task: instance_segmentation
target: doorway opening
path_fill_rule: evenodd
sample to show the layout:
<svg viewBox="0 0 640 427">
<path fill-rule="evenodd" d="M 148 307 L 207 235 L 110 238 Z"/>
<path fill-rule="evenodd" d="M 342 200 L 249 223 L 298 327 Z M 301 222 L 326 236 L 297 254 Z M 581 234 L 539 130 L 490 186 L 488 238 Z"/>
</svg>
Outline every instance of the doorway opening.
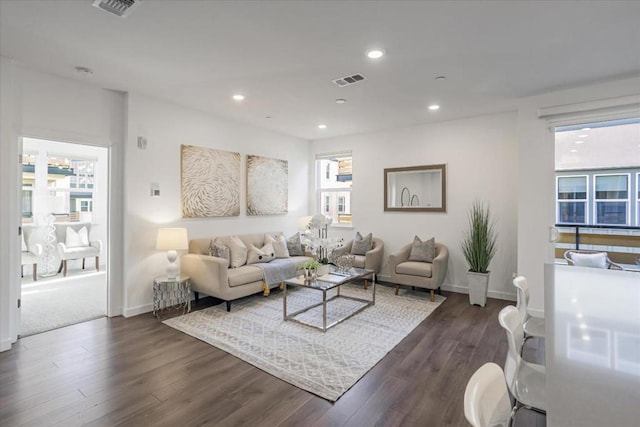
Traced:
<svg viewBox="0 0 640 427">
<path fill-rule="evenodd" d="M 107 268 L 109 170 L 109 148 L 29 138 L 23 138 L 21 194 L 22 230 L 21 266 L 22 270 L 21 289 L 21 315 L 19 333 L 22 337 L 97 318 L 106 316 L 108 287 Z"/>
<path fill-rule="evenodd" d="M 640 117 L 560 127 L 556 128 L 555 139 L 556 211 L 556 227 L 559 232 L 555 247 L 556 262 L 565 262 L 565 254 L 568 250 L 585 252 L 606 252 L 609 262 L 613 262 L 616 268 L 640 270 Z"/>
</svg>

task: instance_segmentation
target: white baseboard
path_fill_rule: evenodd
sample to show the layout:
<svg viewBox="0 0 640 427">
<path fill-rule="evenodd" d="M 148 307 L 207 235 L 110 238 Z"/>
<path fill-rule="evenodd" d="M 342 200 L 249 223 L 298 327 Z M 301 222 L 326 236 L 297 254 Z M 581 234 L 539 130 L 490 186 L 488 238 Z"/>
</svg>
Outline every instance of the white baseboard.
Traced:
<svg viewBox="0 0 640 427">
<path fill-rule="evenodd" d="M 10 350 L 12 347 L 12 343 L 11 339 L 7 338 L 7 339 L 0 341 L 0 352 L 2 352 Z"/>
<path fill-rule="evenodd" d="M 487 296 L 491 298 L 512 301 L 516 301 L 517 299 L 516 293 L 512 293 L 495 291 L 489 290 Z M 447 291 L 458 293 L 468 294 L 468 287 L 452 284 L 444 284 L 441 288 Z M 377 275 L 379 280 L 385 282 L 390 282 L 390 276 Z"/>
<path fill-rule="evenodd" d="M 142 314 L 148 313 L 153 311 L 153 304 L 147 304 L 139 306 L 128 309 L 124 309 L 123 312 L 123 316 L 126 317 L 131 317 L 136 316 Z"/>
</svg>

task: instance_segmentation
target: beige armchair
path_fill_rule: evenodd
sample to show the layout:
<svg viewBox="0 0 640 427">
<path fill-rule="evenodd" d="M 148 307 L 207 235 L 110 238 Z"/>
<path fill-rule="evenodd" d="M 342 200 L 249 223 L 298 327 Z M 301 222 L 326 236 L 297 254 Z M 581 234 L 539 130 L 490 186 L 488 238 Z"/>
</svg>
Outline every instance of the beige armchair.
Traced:
<svg viewBox="0 0 640 427">
<path fill-rule="evenodd" d="M 398 295 L 399 287 L 401 285 L 430 289 L 430 295 L 431 301 L 435 301 L 435 296 L 434 291 L 439 289 L 443 282 L 446 275 L 448 263 L 449 253 L 448 249 L 445 245 L 435 242 L 435 257 L 432 263 L 413 261 L 408 261 L 412 246 L 412 243 L 401 248 L 397 253 L 391 254 L 389 258 L 390 278 L 391 282 L 396 284 L 395 294 Z"/>
<path fill-rule="evenodd" d="M 374 275 L 373 279 L 375 280 L 376 276 L 380 271 L 382 265 L 382 261 L 384 250 L 384 244 L 382 240 L 374 237 L 372 240 L 372 248 L 364 255 L 354 255 L 354 260 L 353 267 L 370 269 L 374 271 Z M 353 241 L 348 241 L 343 247 L 335 249 L 331 252 L 334 256 L 349 255 L 351 252 Z M 365 278 L 365 290 L 368 286 L 368 282 Z"/>
</svg>

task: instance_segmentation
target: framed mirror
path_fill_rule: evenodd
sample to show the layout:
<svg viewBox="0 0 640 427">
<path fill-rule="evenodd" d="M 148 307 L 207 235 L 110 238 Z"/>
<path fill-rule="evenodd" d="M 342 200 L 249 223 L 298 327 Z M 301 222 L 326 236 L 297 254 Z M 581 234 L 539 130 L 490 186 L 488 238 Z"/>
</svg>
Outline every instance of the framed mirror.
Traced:
<svg viewBox="0 0 640 427">
<path fill-rule="evenodd" d="M 446 212 L 446 164 L 429 165 L 393 168 L 384 168 L 384 211 L 429 212 Z"/>
</svg>

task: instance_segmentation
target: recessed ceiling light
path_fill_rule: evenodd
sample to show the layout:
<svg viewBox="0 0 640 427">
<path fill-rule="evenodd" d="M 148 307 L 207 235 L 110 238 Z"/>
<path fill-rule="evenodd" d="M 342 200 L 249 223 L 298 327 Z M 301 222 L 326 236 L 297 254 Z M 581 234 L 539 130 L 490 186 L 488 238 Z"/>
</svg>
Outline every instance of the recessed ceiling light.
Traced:
<svg viewBox="0 0 640 427">
<path fill-rule="evenodd" d="M 435 80 L 438 81 L 442 81 L 446 79 L 446 76 L 440 75 L 442 76 L 439 76 L 435 77 Z"/>
<path fill-rule="evenodd" d="M 264 117 L 266 118 L 264 119 L 270 119 L 273 117 L 268 115 Z"/>
<path fill-rule="evenodd" d="M 241 94 L 234 94 L 232 97 L 233 99 L 237 101 L 241 101 L 245 99 L 245 96 Z"/>
<path fill-rule="evenodd" d="M 342 98 L 339 98 L 335 100 L 336 104 L 345 104 L 347 102 L 346 99 Z"/>
<path fill-rule="evenodd" d="M 588 127 L 580 129 L 582 131 L 587 131 L 592 129 Z"/>
<path fill-rule="evenodd" d="M 578 135 L 578 138 L 585 138 L 589 136 L 588 134 L 582 134 Z"/>
<path fill-rule="evenodd" d="M 319 124 L 318 127 L 320 129 L 326 129 L 327 127 L 327 125 L 325 124 Z"/>
<path fill-rule="evenodd" d="M 585 141 L 579 140 L 575 141 L 576 144 L 581 144 L 585 143 Z"/>
<path fill-rule="evenodd" d="M 378 59 L 385 55 L 385 51 L 382 49 L 374 49 L 367 51 L 367 53 L 366 54 L 368 58 L 373 59 Z"/>
<path fill-rule="evenodd" d="M 86 76 L 91 75 L 93 74 L 93 70 L 87 67 L 81 66 L 77 66 L 73 68 L 79 73 Z"/>
<path fill-rule="evenodd" d="M 436 104 L 433 104 L 428 106 L 428 109 L 432 111 L 435 111 L 440 109 L 440 106 Z"/>
<path fill-rule="evenodd" d="M 569 151 L 572 153 L 575 153 L 579 150 L 573 149 Z"/>
<path fill-rule="evenodd" d="M 582 339 L 585 341 L 589 341 L 591 340 L 590 336 L 585 334 L 585 335 L 582 336 Z"/>
</svg>

